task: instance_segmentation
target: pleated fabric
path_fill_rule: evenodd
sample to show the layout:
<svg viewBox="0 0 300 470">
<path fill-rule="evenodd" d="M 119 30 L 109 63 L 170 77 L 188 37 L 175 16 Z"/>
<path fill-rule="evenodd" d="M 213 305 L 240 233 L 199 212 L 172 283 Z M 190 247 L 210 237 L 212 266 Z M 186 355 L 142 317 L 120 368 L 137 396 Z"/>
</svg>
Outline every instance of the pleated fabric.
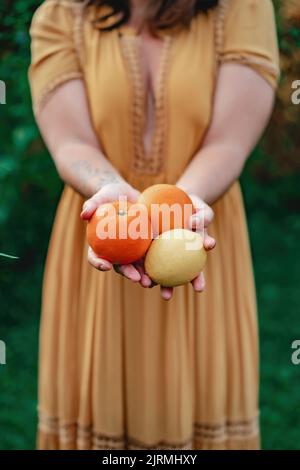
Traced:
<svg viewBox="0 0 300 470">
<path fill-rule="evenodd" d="M 65 188 L 58 210 L 50 244 L 44 281 L 43 312 L 40 334 L 39 398 L 39 417 L 38 448 L 46 449 L 259 449 L 258 407 L 257 402 L 258 378 L 258 353 L 255 297 L 247 234 L 239 187 L 237 183 L 214 207 L 216 216 L 210 232 L 218 241 L 216 252 L 209 254 L 205 272 L 207 287 L 203 294 L 196 294 L 190 285 L 176 288 L 173 300 L 166 302 L 161 299 L 158 287 L 146 290 L 115 273 L 101 273 L 89 266 L 86 260 L 85 224 L 80 221 L 79 214 L 84 200 L 70 188 Z"/>
</svg>

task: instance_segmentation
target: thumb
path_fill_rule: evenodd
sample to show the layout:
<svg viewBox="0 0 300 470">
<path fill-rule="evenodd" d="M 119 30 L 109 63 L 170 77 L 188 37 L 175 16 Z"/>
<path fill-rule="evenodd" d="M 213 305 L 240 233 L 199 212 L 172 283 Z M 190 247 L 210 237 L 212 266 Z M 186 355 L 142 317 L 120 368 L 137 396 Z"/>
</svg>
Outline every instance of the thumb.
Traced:
<svg viewBox="0 0 300 470">
<path fill-rule="evenodd" d="M 134 203 L 136 203 L 140 195 L 140 192 L 131 187 L 129 191 L 128 190 L 128 195 L 127 195 L 129 202 Z"/>
</svg>

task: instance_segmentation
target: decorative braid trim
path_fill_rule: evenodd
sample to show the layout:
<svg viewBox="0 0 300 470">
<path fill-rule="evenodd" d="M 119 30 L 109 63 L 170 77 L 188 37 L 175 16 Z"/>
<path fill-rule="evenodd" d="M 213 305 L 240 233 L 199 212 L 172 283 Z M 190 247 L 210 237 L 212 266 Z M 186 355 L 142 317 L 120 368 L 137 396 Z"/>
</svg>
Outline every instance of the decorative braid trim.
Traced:
<svg viewBox="0 0 300 470">
<path fill-rule="evenodd" d="M 171 61 L 171 49 L 173 42 L 173 36 L 167 36 L 164 40 L 164 47 L 162 52 L 161 65 L 159 72 L 156 93 L 156 101 L 155 116 L 153 136 L 151 153 L 156 169 L 156 173 L 158 173 L 162 170 L 164 151 L 164 147 L 166 140 L 167 123 L 166 114 L 166 87 L 167 77 Z"/>
<path fill-rule="evenodd" d="M 134 439 L 130 438 L 127 446 L 128 450 L 145 450 L 149 449 L 156 450 L 187 450 L 192 448 L 193 444 L 193 439 L 192 437 L 187 440 L 183 442 L 179 443 L 175 443 L 175 442 L 172 443 L 164 441 L 163 440 L 155 443 L 156 444 L 151 445 L 147 445 L 136 439 Z"/>
<path fill-rule="evenodd" d="M 220 56 L 223 48 L 225 31 L 225 20 L 228 8 L 229 2 L 229 0 L 219 0 L 219 2 L 216 13 L 215 20 L 215 47 L 216 63 L 218 64 L 220 60 Z"/>
<path fill-rule="evenodd" d="M 44 0 L 46 1 L 42 4 L 43 8 L 53 5 L 65 6 L 73 9 L 74 15 L 73 34 L 74 48 L 77 55 L 80 66 L 82 67 L 83 61 L 83 40 L 82 36 L 83 22 L 84 17 L 83 13 L 88 0 L 84 0 L 83 2 L 77 2 L 73 0 Z M 37 102 L 33 106 L 34 115 L 36 116 L 58 86 L 70 80 L 74 79 L 83 78 L 83 71 L 70 71 L 72 72 L 67 72 L 57 77 L 48 83 L 43 90 Z"/>
<path fill-rule="evenodd" d="M 50 417 L 40 412 L 39 415 L 39 430 L 45 433 L 57 435 L 62 444 L 75 443 L 79 449 L 89 448 L 96 449 L 118 449 L 141 450 L 150 449 L 154 450 L 158 449 L 163 450 L 177 450 L 192 449 L 194 441 L 208 442 L 212 444 L 223 444 L 228 441 L 245 442 L 250 440 L 259 435 L 258 416 L 246 421 L 227 421 L 221 424 L 215 424 L 215 425 L 195 423 L 193 435 L 183 442 L 158 441 L 152 444 L 148 444 L 137 439 L 124 435 L 114 436 L 94 431 L 91 425 L 85 426 L 75 422 L 69 423 L 62 423 L 57 417 Z"/>
<path fill-rule="evenodd" d="M 111 436 L 93 431 L 92 426 L 83 426 L 76 422 L 66 423 L 62 423 L 57 417 L 50 417 L 40 413 L 39 416 L 39 420 L 38 429 L 45 433 L 57 435 L 62 444 L 67 444 L 71 442 L 76 442 L 79 448 L 91 447 L 94 449 L 116 449 L 124 447 L 125 436 Z"/>
<path fill-rule="evenodd" d="M 137 37 L 134 35 L 122 35 L 120 38 L 120 42 L 123 55 L 131 79 L 132 95 L 132 122 L 131 122 L 133 142 L 133 168 L 138 169 L 144 158 L 144 151 L 142 138 L 145 119 L 144 111 L 145 101 L 145 92 L 142 83 L 143 78 L 140 63 L 137 57 L 136 46 L 136 41 Z"/>
<path fill-rule="evenodd" d="M 236 440 L 248 438 L 255 436 L 259 433 L 259 426 L 258 415 L 252 419 L 247 421 L 227 421 L 222 424 L 211 425 L 207 424 L 201 424 L 195 423 L 195 436 L 200 439 L 218 442 L 223 442 L 227 440 Z"/>
<path fill-rule="evenodd" d="M 88 0 L 81 1 L 83 2 L 73 4 L 75 16 L 73 28 L 73 32 L 74 44 L 76 52 L 78 57 L 79 63 L 82 68 L 83 64 L 84 58 L 83 49 L 83 32 L 84 14 Z"/>
<path fill-rule="evenodd" d="M 263 68 L 274 75 L 276 77 L 278 77 L 279 73 L 279 68 L 272 63 L 270 62 L 266 59 L 262 58 L 258 58 L 250 54 L 237 54 L 234 53 L 230 54 L 226 54 L 226 57 L 222 57 L 222 54 L 220 57 L 220 61 L 221 63 L 232 62 L 239 62 L 240 64 L 256 66 L 260 68 Z"/>
<path fill-rule="evenodd" d="M 216 63 L 217 67 L 220 63 L 237 62 L 245 65 L 261 67 L 269 72 L 277 79 L 280 74 L 280 69 L 276 66 L 267 60 L 263 58 L 258 58 L 251 54 L 240 54 L 234 53 L 223 56 L 222 52 L 223 48 L 225 32 L 225 22 L 226 16 L 228 9 L 229 4 L 229 0 L 219 0 L 219 4 L 217 8 L 215 19 L 215 45 Z"/>
<path fill-rule="evenodd" d="M 170 50 L 174 39 L 170 36 L 165 36 L 157 82 L 155 110 L 154 127 L 151 144 L 150 156 L 146 156 L 145 153 L 143 139 L 143 133 L 145 121 L 145 104 L 146 96 L 140 61 L 138 54 L 140 50 L 140 41 L 137 48 L 137 39 L 140 39 L 135 35 L 123 35 L 120 40 L 124 59 L 127 65 L 131 80 L 133 93 L 132 112 L 132 131 L 134 151 L 132 167 L 135 172 L 146 174 L 157 174 L 162 170 L 164 146 L 165 141 L 166 123 L 165 94 L 166 77 L 170 60 Z"/>
<path fill-rule="evenodd" d="M 65 82 L 70 81 L 68 80 L 83 78 L 83 74 L 79 71 L 74 71 L 76 72 L 69 72 L 61 75 L 57 77 L 48 83 L 48 85 L 44 88 L 42 93 L 38 100 L 33 106 L 33 111 L 35 116 L 37 116 L 39 112 L 48 100 L 56 88 Z"/>
</svg>

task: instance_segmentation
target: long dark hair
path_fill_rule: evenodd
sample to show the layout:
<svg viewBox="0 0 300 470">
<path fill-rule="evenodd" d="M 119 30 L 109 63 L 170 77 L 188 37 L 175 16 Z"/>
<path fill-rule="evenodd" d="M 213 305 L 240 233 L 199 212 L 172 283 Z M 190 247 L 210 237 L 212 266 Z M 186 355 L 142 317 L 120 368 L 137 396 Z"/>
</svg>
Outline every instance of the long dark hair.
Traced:
<svg viewBox="0 0 300 470">
<path fill-rule="evenodd" d="M 160 29 L 171 28 L 177 26 L 187 27 L 194 16 L 201 12 L 206 12 L 217 5 L 219 0 L 150 0 L 145 3 L 143 10 L 143 22 L 147 24 L 151 31 L 155 32 Z M 130 19 L 130 0 L 89 0 L 86 5 L 105 6 L 109 7 L 109 13 L 99 19 L 100 23 L 116 15 L 118 19 L 108 26 L 100 28 L 104 30 L 111 30 L 124 24 Z"/>
</svg>

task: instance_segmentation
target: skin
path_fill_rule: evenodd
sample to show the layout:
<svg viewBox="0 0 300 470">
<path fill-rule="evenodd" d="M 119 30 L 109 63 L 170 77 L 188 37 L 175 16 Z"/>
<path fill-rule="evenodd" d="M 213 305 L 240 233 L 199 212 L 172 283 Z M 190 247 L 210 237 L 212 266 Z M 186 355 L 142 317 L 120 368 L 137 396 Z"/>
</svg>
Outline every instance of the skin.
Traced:
<svg viewBox="0 0 300 470">
<path fill-rule="evenodd" d="M 179 179 L 177 186 L 183 189 L 191 196 L 197 212 L 190 221 L 190 228 L 204 227 L 204 245 L 207 250 L 214 248 L 215 240 L 207 234 L 207 230 L 213 219 L 213 211 L 210 206 L 228 190 L 234 181 L 238 179 L 243 169 L 245 162 L 259 139 L 268 121 L 273 108 L 274 90 L 258 73 L 246 66 L 231 63 L 220 66 L 216 89 L 212 119 L 202 146 Z M 92 126 L 84 85 L 82 81 L 75 79 L 67 82 L 56 89 L 37 116 L 38 125 L 51 154 L 60 177 L 69 185 L 86 198 L 81 215 L 83 220 L 88 220 L 101 203 L 117 200 L 121 196 L 126 196 L 130 202 L 136 202 L 140 193 L 128 184 L 106 158 Z M 160 50 L 159 44 L 145 30 L 142 34 L 144 43 L 143 52 L 144 74 L 148 83 L 154 82 Z M 118 272 L 134 282 L 139 282 L 145 289 L 155 285 L 144 271 L 142 259 L 138 263 L 118 267 Z M 88 260 L 96 268 L 102 271 L 107 271 L 113 269 L 112 263 L 99 258 L 89 249 Z M 192 282 L 195 292 L 203 292 L 205 285 L 204 277 L 201 272 Z M 173 289 L 161 287 L 162 296 L 166 301 L 172 297 Z M 145 142 L 149 141 L 150 125 L 145 131 Z M 130 24 L 134 26 L 135 13 L 133 1 L 133 16 Z"/>
</svg>

